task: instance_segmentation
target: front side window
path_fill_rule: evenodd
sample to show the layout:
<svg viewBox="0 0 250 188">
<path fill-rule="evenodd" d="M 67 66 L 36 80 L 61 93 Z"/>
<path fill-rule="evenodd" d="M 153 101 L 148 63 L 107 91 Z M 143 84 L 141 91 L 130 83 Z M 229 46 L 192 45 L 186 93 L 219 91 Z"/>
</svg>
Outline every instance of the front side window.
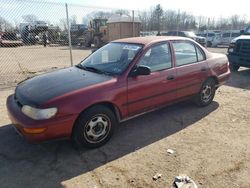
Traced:
<svg viewBox="0 0 250 188">
<path fill-rule="evenodd" d="M 137 44 L 121 43 L 117 43 L 113 42 L 106 45 L 95 52 L 80 63 L 81 67 L 87 69 L 85 70 L 93 71 L 101 73 L 107 73 L 115 75 L 118 75 L 124 72 L 127 68 L 136 55 L 142 48 L 144 46 Z"/>
<path fill-rule="evenodd" d="M 172 66 L 171 59 L 171 55 L 169 47 L 170 46 L 166 43 L 162 44 L 160 44 L 152 47 L 146 52 L 140 61 L 138 65 L 144 65 L 150 67 L 150 68 L 152 72 L 157 71 L 159 71 L 173 67 Z"/>
<path fill-rule="evenodd" d="M 201 50 L 200 48 L 199 48 L 195 45 L 189 42 L 181 41 L 174 41 L 173 43 L 174 53 L 175 51 L 176 62 L 176 66 L 180 66 L 197 62 L 205 60 L 205 58 L 204 54 Z"/>
</svg>

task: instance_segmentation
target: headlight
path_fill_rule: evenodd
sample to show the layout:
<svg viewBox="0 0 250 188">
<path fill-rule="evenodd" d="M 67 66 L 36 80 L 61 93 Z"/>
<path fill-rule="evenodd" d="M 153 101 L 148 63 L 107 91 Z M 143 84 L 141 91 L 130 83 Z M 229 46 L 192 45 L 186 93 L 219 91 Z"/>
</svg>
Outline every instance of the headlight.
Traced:
<svg viewBox="0 0 250 188">
<path fill-rule="evenodd" d="M 230 43 L 229 45 L 228 52 L 232 52 L 230 53 L 234 52 L 235 43 Z"/>
<path fill-rule="evenodd" d="M 234 48 L 235 44 L 236 43 L 230 43 L 229 46 L 229 48 Z"/>
<path fill-rule="evenodd" d="M 229 47 L 228 52 L 231 52 L 231 54 L 234 50 L 234 48 L 230 48 Z"/>
<path fill-rule="evenodd" d="M 23 113 L 29 117 L 35 120 L 42 120 L 49 119 L 56 115 L 57 111 L 57 108 L 40 109 L 34 108 L 30 106 L 26 105 L 24 105 L 21 110 L 22 110 Z"/>
</svg>

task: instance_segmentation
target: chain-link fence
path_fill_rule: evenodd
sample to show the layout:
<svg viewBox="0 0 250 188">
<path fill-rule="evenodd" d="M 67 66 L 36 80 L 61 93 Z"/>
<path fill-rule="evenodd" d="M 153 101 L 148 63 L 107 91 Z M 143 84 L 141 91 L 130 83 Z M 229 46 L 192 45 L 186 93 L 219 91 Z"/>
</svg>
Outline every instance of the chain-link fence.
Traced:
<svg viewBox="0 0 250 188">
<path fill-rule="evenodd" d="M 0 15 L 0 88 L 12 86 L 23 80 L 38 74 L 60 68 L 71 66 L 78 63 L 91 53 L 91 46 L 99 47 L 109 41 L 105 35 L 107 35 L 107 20 L 112 17 L 119 15 L 130 19 L 135 22 L 133 15 L 135 11 L 117 9 L 92 7 L 59 3 L 46 2 L 42 1 L 18 0 L 1 0 Z M 138 37 L 139 33 L 133 35 Z"/>
<path fill-rule="evenodd" d="M 0 6 L 0 88 L 12 86 L 23 80 L 41 73 L 50 71 L 56 69 L 71 66 L 78 63 L 91 53 L 91 46 L 99 47 L 110 41 L 115 39 L 136 36 L 144 36 L 162 34 L 166 33 L 171 30 L 177 30 L 177 34 L 181 30 L 191 30 L 202 36 L 206 37 L 208 42 L 217 38 L 219 43 L 229 43 L 231 39 L 239 35 L 240 30 L 247 26 L 248 22 L 240 17 L 234 16 L 231 22 L 227 19 L 219 21 L 215 21 L 204 17 L 196 17 L 185 12 L 170 10 L 164 10 L 158 5 L 152 9 L 143 11 L 134 11 L 130 10 L 94 7 L 59 3 L 47 2 L 40 0 L 1 0 Z"/>
</svg>

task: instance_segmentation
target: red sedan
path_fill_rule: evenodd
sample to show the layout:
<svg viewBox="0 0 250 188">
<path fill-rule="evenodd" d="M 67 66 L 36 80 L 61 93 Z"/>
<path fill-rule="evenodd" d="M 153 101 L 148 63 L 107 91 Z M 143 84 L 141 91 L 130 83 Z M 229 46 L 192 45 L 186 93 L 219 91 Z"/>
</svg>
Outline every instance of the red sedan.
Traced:
<svg viewBox="0 0 250 188">
<path fill-rule="evenodd" d="M 198 106 L 206 106 L 210 104 L 214 97 L 216 89 L 228 79 L 230 74 L 227 56 L 220 54 L 211 53 L 194 41 L 190 39 L 179 37 L 143 37 L 139 38 L 132 38 L 117 40 L 106 45 L 93 53 L 76 66 L 41 75 L 22 82 L 17 87 L 14 95 L 9 96 L 7 100 L 7 107 L 9 112 L 9 116 L 12 121 L 15 128 L 30 141 L 43 141 L 51 139 L 66 137 L 72 139 L 77 143 L 86 147 L 97 147 L 102 145 L 109 140 L 115 127 L 120 122 L 139 115 L 162 107 L 175 102 L 192 98 Z"/>
</svg>

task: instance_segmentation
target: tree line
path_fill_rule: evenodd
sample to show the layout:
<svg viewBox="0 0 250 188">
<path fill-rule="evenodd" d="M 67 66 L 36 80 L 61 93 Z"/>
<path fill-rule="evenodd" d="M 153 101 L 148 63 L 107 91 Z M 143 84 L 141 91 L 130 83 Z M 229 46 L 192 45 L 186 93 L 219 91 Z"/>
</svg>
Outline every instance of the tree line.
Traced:
<svg viewBox="0 0 250 188">
<path fill-rule="evenodd" d="M 242 29 L 248 25 L 250 25 L 250 23 L 245 15 L 234 15 L 227 17 L 213 18 L 202 16 L 195 16 L 192 14 L 185 11 L 175 10 L 167 9 L 169 10 L 164 10 L 160 4 L 159 4 L 154 7 L 152 7 L 148 10 L 143 11 L 139 12 L 139 17 L 141 21 L 143 31 L 157 31 L 180 30 L 193 30 L 197 31 L 214 30 L 238 30 Z"/>
<path fill-rule="evenodd" d="M 160 4 L 150 8 L 150 9 L 142 11 L 136 11 L 136 16 L 140 19 L 141 23 L 141 31 L 157 31 L 182 30 L 191 30 L 199 32 L 199 31 L 214 30 L 238 30 L 243 29 L 248 25 L 250 25 L 250 23 L 246 16 L 242 15 L 233 15 L 228 17 L 212 18 L 204 16 L 196 16 L 192 14 L 185 11 L 166 9 L 168 10 L 164 10 Z M 126 15 L 131 15 L 131 11 L 122 9 L 114 11 L 94 11 L 82 18 L 82 23 L 88 24 L 91 19 L 98 18 L 108 18 L 115 14 Z M 15 26 L 5 19 L 0 16 L 0 31 L 5 31 L 18 32 L 19 24 L 15 22 Z M 55 24 L 59 26 L 63 32 L 67 29 L 67 23 L 65 18 L 59 19 L 59 23 Z M 39 19 L 34 15 L 23 15 L 22 17 L 23 21 L 28 22 L 34 21 Z M 70 24 L 76 24 L 77 20 L 75 15 L 70 17 Z M 45 21 L 49 23 L 49 19 Z"/>
</svg>

